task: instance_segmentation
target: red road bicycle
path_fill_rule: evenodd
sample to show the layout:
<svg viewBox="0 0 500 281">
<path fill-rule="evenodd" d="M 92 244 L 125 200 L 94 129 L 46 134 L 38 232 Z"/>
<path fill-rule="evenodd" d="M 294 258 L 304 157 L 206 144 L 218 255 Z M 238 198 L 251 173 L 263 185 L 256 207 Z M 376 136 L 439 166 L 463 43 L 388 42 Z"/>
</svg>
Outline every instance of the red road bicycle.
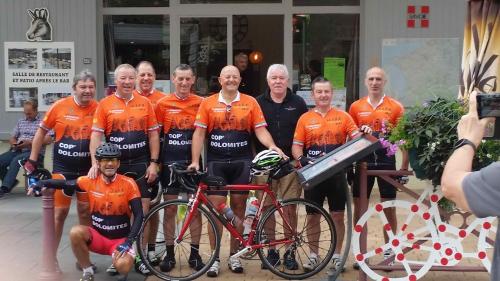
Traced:
<svg viewBox="0 0 500 281">
<path fill-rule="evenodd" d="M 172 200 L 161 203 L 155 207 L 146 215 L 143 228 L 155 214 L 160 214 L 160 224 L 154 249 L 154 255 L 161 260 L 165 255 L 166 245 L 174 245 L 175 267 L 168 272 L 163 272 L 148 254 L 152 246 L 146 247 L 140 242 L 147 238 L 140 232 L 137 244 L 139 254 L 146 265 L 154 275 L 163 280 L 192 280 L 206 273 L 219 255 L 221 240 L 221 235 L 216 226 L 217 220 L 229 231 L 230 235 L 240 241 L 240 250 L 232 257 L 240 257 L 256 251 L 263 265 L 276 275 L 286 279 L 304 279 L 315 275 L 327 266 L 334 252 L 336 244 L 336 231 L 332 220 L 328 212 L 321 207 L 310 201 L 304 199 L 278 200 L 275 194 L 270 188 L 270 183 L 273 178 L 279 178 L 289 163 L 284 161 L 269 171 L 269 178 L 266 184 L 258 185 L 251 184 L 239 185 L 227 185 L 221 177 L 208 176 L 204 173 L 189 171 L 176 164 L 171 165 L 172 179 L 177 181 L 189 192 L 194 193 L 189 200 Z M 207 190 L 232 191 L 247 191 L 254 190 L 261 191 L 260 206 L 253 220 L 250 233 L 244 237 L 217 209 L 208 199 L 206 194 Z M 189 257 L 191 250 L 191 244 L 199 244 L 199 253 L 202 258 L 204 265 L 201 269 L 192 268 L 189 263 Z M 166 229 L 163 218 L 166 214 L 168 208 L 176 208 L 175 216 L 170 218 L 175 221 L 175 230 Z M 293 268 L 287 267 L 283 255 L 286 251 L 293 252 L 298 265 Z M 281 258 L 272 264 L 265 258 L 269 249 L 277 249 Z M 318 255 L 313 269 L 303 267 L 310 262 L 309 255 L 314 250 Z M 215 247 L 210 247 L 209 232 L 215 233 Z M 197 215 L 201 216 L 201 226 L 194 227 L 193 220 Z M 319 214 L 319 225 L 316 219 L 311 222 L 312 213 Z M 263 205 L 267 196 L 272 203 L 268 208 Z M 270 231 L 273 222 L 275 231 Z"/>
</svg>

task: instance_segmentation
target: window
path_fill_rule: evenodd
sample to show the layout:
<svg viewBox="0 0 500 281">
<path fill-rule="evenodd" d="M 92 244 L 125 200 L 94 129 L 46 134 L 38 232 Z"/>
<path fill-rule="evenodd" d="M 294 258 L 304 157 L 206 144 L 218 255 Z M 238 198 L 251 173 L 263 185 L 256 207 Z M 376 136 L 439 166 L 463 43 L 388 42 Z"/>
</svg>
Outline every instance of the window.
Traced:
<svg viewBox="0 0 500 281">
<path fill-rule="evenodd" d="M 169 34 L 169 17 L 161 15 L 117 15 L 109 16 L 104 16 L 105 72 L 108 73 L 105 81 L 107 85 L 114 83 L 112 73 L 117 66 L 123 63 L 127 63 L 136 66 L 137 63 L 144 60 L 150 61 L 153 65 L 156 72 L 156 80 L 169 80 L 170 55 Z"/>
<path fill-rule="evenodd" d="M 168 7 L 169 5 L 169 0 L 139 0 L 141 1 L 135 0 L 104 0 L 103 3 L 103 7 Z"/>
<path fill-rule="evenodd" d="M 197 80 L 195 86 L 195 91 L 200 95 L 205 96 L 218 91 L 219 87 L 218 79 L 220 71 L 227 63 L 227 18 L 192 18 L 181 18 L 180 26 L 181 30 L 181 63 L 189 64 L 195 71 L 197 75 Z"/>
<path fill-rule="evenodd" d="M 360 4 L 360 0 L 293 0 L 293 5 L 296 6 L 359 6 Z"/>
<path fill-rule="evenodd" d="M 181 5 L 182 4 L 202 4 L 209 3 L 216 4 L 214 3 L 225 4 L 238 4 L 247 3 L 251 4 L 258 3 L 280 3 L 283 1 L 281 0 L 180 0 Z M 288 1 L 290 0 L 286 0 L 284 1 Z"/>
<path fill-rule="evenodd" d="M 323 76 L 331 81 L 335 90 L 340 90 L 345 89 L 345 94 L 343 100 L 345 109 L 355 98 L 358 93 L 358 73 L 359 65 L 358 61 L 359 53 L 358 41 L 359 25 L 359 14 L 295 14 L 293 17 L 293 28 L 294 34 L 293 43 L 293 70 L 294 90 L 304 91 L 304 96 L 311 88 L 311 83 L 317 76 Z"/>
</svg>

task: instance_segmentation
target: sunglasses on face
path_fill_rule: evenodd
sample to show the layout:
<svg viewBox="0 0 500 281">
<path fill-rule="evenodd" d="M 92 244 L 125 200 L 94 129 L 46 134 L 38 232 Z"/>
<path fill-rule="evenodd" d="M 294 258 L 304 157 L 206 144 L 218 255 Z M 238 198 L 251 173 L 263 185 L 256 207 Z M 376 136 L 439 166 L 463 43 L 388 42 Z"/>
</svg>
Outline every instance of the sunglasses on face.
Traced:
<svg viewBox="0 0 500 281">
<path fill-rule="evenodd" d="M 102 158 L 104 159 L 100 159 L 99 162 L 103 163 L 114 162 L 112 163 L 116 163 L 120 160 L 117 158 Z"/>
</svg>

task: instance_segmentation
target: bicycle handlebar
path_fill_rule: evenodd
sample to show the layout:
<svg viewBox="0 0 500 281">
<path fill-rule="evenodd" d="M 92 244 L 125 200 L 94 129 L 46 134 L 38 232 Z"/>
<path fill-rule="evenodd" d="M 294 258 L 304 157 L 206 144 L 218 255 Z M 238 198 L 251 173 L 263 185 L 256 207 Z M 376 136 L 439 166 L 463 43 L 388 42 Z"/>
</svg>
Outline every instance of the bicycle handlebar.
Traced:
<svg viewBox="0 0 500 281">
<path fill-rule="evenodd" d="M 176 163 L 173 163 L 168 166 L 171 172 L 169 185 L 175 182 L 177 182 L 185 189 L 190 192 L 196 192 L 198 182 L 197 184 L 196 180 L 192 177 L 200 177 L 206 175 L 206 172 L 202 172 L 189 169 L 184 165 Z"/>
</svg>

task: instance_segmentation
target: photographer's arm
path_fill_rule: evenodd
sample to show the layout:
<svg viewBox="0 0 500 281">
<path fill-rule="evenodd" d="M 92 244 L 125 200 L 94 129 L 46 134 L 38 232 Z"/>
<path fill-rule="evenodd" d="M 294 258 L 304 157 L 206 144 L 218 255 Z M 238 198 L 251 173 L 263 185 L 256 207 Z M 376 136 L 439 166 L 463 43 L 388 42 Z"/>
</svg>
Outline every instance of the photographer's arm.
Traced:
<svg viewBox="0 0 500 281">
<path fill-rule="evenodd" d="M 458 132 L 458 139 L 467 139 L 475 145 L 475 149 L 472 145 L 464 145 L 454 151 L 445 166 L 441 181 L 441 184 L 444 195 L 455 202 L 461 209 L 470 210 L 469 206 L 463 190 L 463 182 L 465 177 L 471 172 L 473 159 L 475 154 L 475 150 L 479 145 L 484 135 L 485 129 L 488 123 L 493 120 L 490 118 L 479 119 L 478 117 L 476 103 L 476 92 L 471 92 L 469 99 L 469 110 L 468 114 L 464 115 L 459 122 L 457 130 Z"/>
<path fill-rule="evenodd" d="M 463 189 L 462 183 L 465 176 L 469 174 L 472 166 L 472 162 L 475 152 L 472 146 L 466 145 L 455 150 L 447 162 L 441 179 L 441 185 L 444 196 L 453 201 L 463 210 L 470 210 Z"/>
</svg>

